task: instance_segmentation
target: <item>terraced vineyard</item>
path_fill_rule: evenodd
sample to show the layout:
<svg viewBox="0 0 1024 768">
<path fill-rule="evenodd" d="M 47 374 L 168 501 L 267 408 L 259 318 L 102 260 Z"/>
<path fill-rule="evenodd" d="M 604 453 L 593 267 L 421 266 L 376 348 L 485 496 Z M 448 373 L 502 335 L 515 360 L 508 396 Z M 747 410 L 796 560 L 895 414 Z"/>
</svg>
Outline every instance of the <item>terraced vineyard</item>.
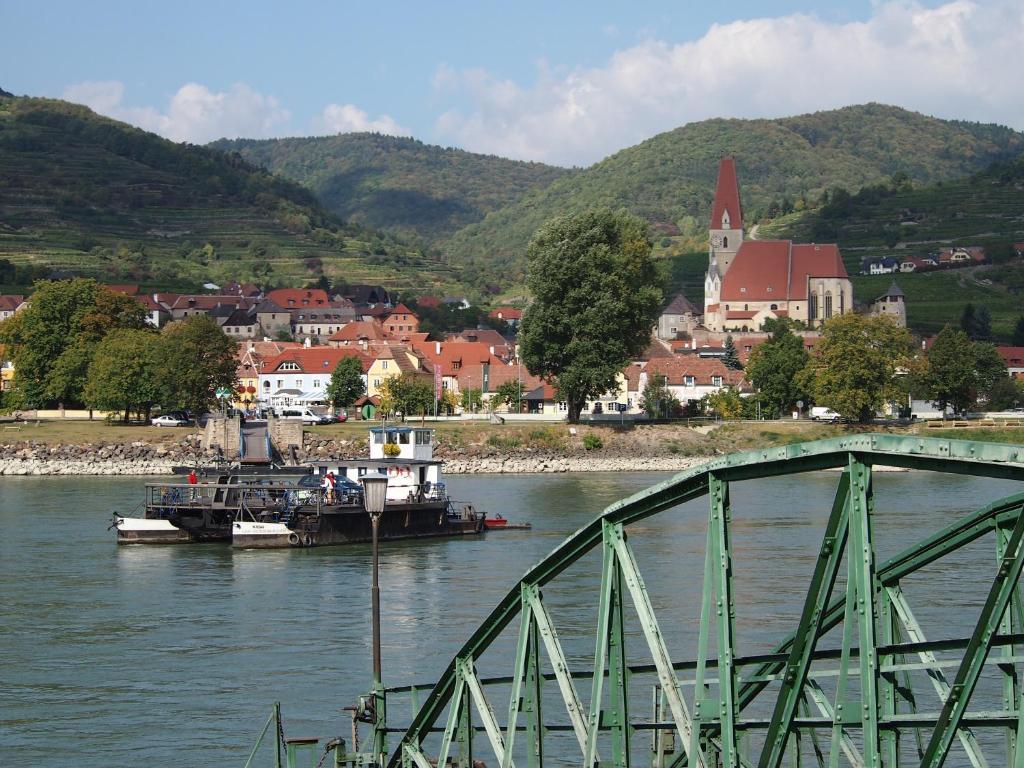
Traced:
<svg viewBox="0 0 1024 768">
<path fill-rule="evenodd" d="M 893 276 L 858 276 L 862 260 L 869 257 L 922 255 L 954 245 L 985 247 L 993 263 L 986 266 L 894 276 L 907 297 L 909 324 L 920 333 L 935 333 L 946 323 L 956 323 L 965 304 L 986 305 L 992 314 L 994 330 L 1003 340 L 1008 340 L 1017 319 L 1023 312 L 1024 266 L 1013 252 L 1012 243 L 1024 241 L 1024 157 L 1014 161 L 997 164 L 985 172 L 957 181 L 915 186 L 910 183 L 877 185 L 813 210 L 787 216 L 759 227 L 760 238 L 783 237 L 806 241 L 834 241 L 839 243 L 859 301 L 869 301 L 886 290 Z"/>
<path fill-rule="evenodd" d="M 300 285 L 322 276 L 352 282 L 383 282 L 395 288 L 438 289 L 459 285 L 458 274 L 445 264 L 383 234 L 342 222 L 324 210 L 310 191 L 214 150 L 176 144 L 61 101 L 0 97 L 0 259 L 115 280 L 129 280 L 170 287 L 233 279 Z"/>
</svg>

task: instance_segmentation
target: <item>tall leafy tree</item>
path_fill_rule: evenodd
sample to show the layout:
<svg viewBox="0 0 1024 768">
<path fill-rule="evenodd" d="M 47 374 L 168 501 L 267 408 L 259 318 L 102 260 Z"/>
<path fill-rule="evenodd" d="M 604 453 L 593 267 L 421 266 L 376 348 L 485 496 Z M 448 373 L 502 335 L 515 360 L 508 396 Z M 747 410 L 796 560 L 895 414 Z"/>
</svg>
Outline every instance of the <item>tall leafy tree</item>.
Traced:
<svg viewBox="0 0 1024 768">
<path fill-rule="evenodd" d="M 972 340 L 980 342 L 988 342 L 992 340 L 991 314 L 987 305 L 979 305 L 975 311 L 973 328 L 969 333 Z"/>
<path fill-rule="evenodd" d="M 729 369 L 738 371 L 743 369 L 733 337 L 731 335 L 727 335 L 724 346 L 724 355 L 722 359 L 723 364 Z"/>
<path fill-rule="evenodd" d="M 326 392 L 328 399 L 334 407 L 348 408 L 367 392 L 363 378 L 362 362 L 356 357 L 346 357 L 339 362 L 332 373 Z"/>
<path fill-rule="evenodd" d="M 188 409 L 198 414 L 206 411 L 215 403 L 215 390 L 220 387 L 234 387 L 236 379 L 236 343 L 225 335 L 215 321 L 205 315 L 193 315 L 181 321 L 168 324 L 162 331 L 157 358 L 157 375 L 162 388 L 161 401 L 164 405 Z"/>
<path fill-rule="evenodd" d="M 928 395 L 939 409 L 944 410 L 950 406 L 957 412 L 963 411 L 973 402 L 976 395 L 973 346 L 967 332 L 946 326 L 936 337 L 927 354 L 928 363 L 925 380 Z"/>
<path fill-rule="evenodd" d="M 88 368 L 88 374 L 84 394 L 85 402 L 91 407 L 110 411 L 123 410 L 123 422 L 128 422 L 132 411 L 144 411 L 148 421 L 152 405 L 157 401 L 161 391 L 157 370 L 160 337 L 154 330 L 120 329 L 109 333 L 97 345 L 95 354 Z"/>
<path fill-rule="evenodd" d="M 667 387 L 667 377 L 662 374 L 655 374 L 649 379 L 641 397 L 640 406 L 650 418 L 667 418 L 673 415 L 681 406 L 678 400 Z"/>
<path fill-rule="evenodd" d="M 888 402 L 901 396 L 897 380 L 897 370 L 903 368 L 913 351 L 913 342 L 907 330 L 900 327 L 889 317 L 845 314 L 829 319 L 823 326 L 821 339 L 806 372 L 809 388 L 816 402 L 832 408 L 846 418 L 865 421 Z"/>
<path fill-rule="evenodd" d="M 380 388 L 381 396 L 381 410 L 387 413 L 400 412 L 405 416 L 414 415 L 425 415 L 431 412 L 435 406 L 434 395 L 434 386 L 431 378 L 407 371 L 398 376 L 389 377 L 383 381 Z"/>
<path fill-rule="evenodd" d="M 508 380 L 499 385 L 496 389 L 493 397 L 492 402 L 496 401 L 504 404 L 510 409 L 516 409 L 520 407 L 525 393 L 521 382 L 517 380 Z"/>
<path fill-rule="evenodd" d="M 784 414 L 798 401 L 807 396 L 800 374 L 808 363 L 808 355 L 801 338 L 792 333 L 790 321 L 784 319 L 765 322 L 765 329 L 771 333 L 771 337 L 752 350 L 745 370 L 747 379 L 758 391 L 762 402 L 770 412 L 776 416 Z"/>
<path fill-rule="evenodd" d="M 17 386 L 26 405 L 37 406 L 52 402 L 81 402 L 88 367 L 97 343 L 110 331 L 119 328 L 143 328 L 145 315 L 143 308 L 133 298 L 114 293 L 90 279 L 75 279 L 67 281 L 41 281 L 36 283 L 27 308 L 5 322 L 0 328 L 0 342 L 8 346 L 15 365 Z"/>
<path fill-rule="evenodd" d="M 625 212 L 599 209 L 552 219 L 536 232 L 527 251 L 529 269 L 528 284 L 535 301 L 525 310 L 519 337 L 522 357 L 530 372 L 554 384 L 559 396 L 566 401 L 569 422 L 576 423 L 587 399 L 594 399 L 615 386 L 617 374 L 646 347 L 662 301 L 661 280 L 653 260 L 645 222 Z"/>
</svg>

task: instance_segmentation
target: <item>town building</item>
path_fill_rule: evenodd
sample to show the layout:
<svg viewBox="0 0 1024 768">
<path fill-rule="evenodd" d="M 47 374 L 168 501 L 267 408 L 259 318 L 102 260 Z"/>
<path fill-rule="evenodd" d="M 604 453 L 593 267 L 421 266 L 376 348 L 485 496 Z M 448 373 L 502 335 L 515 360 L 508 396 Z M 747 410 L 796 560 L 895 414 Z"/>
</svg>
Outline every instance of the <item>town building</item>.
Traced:
<svg viewBox="0 0 1024 768">
<path fill-rule="evenodd" d="M 263 404 L 274 407 L 297 405 L 322 404 L 326 402 L 326 391 L 333 373 L 339 362 L 346 357 L 357 357 L 362 364 L 364 385 L 372 361 L 358 350 L 317 347 L 296 346 L 285 349 L 274 357 L 263 361 L 258 376 L 259 401 Z"/>
<path fill-rule="evenodd" d="M 487 314 L 490 319 L 504 322 L 512 328 L 518 328 L 522 318 L 522 310 L 514 307 L 505 306 L 501 306 L 493 309 Z"/>
<path fill-rule="evenodd" d="M 816 328 L 832 316 L 854 311 L 852 285 L 837 246 L 833 244 L 797 244 L 787 240 L 744 240 L 742 210 L 734 159 L 727 156 L 721 160 L 709 232 L 709 266 L 705 277 L 704 326 L 713 333 L 759 331 L 766 319 L 786 317 Z"/>
<path fill-rule="evenodd" d="M 382 318 L 382 323 L 385 331 L 389 334 L 394 336 L 404 334 L 419 332 L 419 318 L 412 310 L 403 303 L 399 304 L 386 312 Z"/>
<path fill-rule="evenodd" d="M 26 307 L 25 297 L 23 295 L 11 294 L 6 295 L 0 294 L 0 322 L 11 317 L 18 311 Z"/>
<path fill-rule="evenodd" d="M 885 294 L 875 299 L 870 310 L 872 315 L 891 317 L 900 327 L 907 327 L 907 316 L 905 295 L 894 279 Z"/>
<path fill-rule="evenodd" d="M 702 310 L 681 293 L 673 298 L 659 317 L 657 332 L 658 339 L 669 340 L 688 337 L 701 322 Z"/>
<path fill-rule="evenodd" d="M 1024 379 L 1024 347 L 1016 346 L 997 346 L 996 348 L 998 353 L 1003 360 L 1007 367 L 1008 374 L 1015 379 Z"/>
</svg>

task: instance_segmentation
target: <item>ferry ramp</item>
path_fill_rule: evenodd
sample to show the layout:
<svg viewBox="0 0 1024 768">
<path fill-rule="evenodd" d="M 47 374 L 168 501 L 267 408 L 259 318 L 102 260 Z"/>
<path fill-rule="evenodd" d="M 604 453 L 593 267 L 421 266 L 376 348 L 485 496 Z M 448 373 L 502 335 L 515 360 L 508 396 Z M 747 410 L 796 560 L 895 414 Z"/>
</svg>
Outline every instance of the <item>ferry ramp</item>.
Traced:
<svg viewBox="0 0 1024 768">
<path fill-rule="evenodd" d="M 240 425 L 240 451 L 239 456 L 241 464 L 265 464 L 270 463 L 272 456 L 272 451 L 267 423 L 248 423 Z"/>
</svg>

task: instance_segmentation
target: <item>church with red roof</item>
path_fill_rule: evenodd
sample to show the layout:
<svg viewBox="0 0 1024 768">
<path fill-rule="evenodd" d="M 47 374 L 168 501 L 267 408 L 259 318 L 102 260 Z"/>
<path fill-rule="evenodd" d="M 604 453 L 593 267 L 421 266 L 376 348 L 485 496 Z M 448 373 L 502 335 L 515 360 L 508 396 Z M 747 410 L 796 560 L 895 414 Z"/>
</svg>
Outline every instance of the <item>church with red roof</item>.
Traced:
<svg viewBox="0 0 1024 768">
<path fill-rule="evenodd" d="M 836 244 L 797 244 L 787 240 L 745 240 L 739 188 L 734 158 L 725 156 L 720 163 L 709 233 L 709 265 L 705 280 L 704 325 L 711 332 L 758 332 L 766 319 L 788 317 L 814 329 L 834 315 L 851 312 L 853 308 L 852 285 Z"/>
</svg>

